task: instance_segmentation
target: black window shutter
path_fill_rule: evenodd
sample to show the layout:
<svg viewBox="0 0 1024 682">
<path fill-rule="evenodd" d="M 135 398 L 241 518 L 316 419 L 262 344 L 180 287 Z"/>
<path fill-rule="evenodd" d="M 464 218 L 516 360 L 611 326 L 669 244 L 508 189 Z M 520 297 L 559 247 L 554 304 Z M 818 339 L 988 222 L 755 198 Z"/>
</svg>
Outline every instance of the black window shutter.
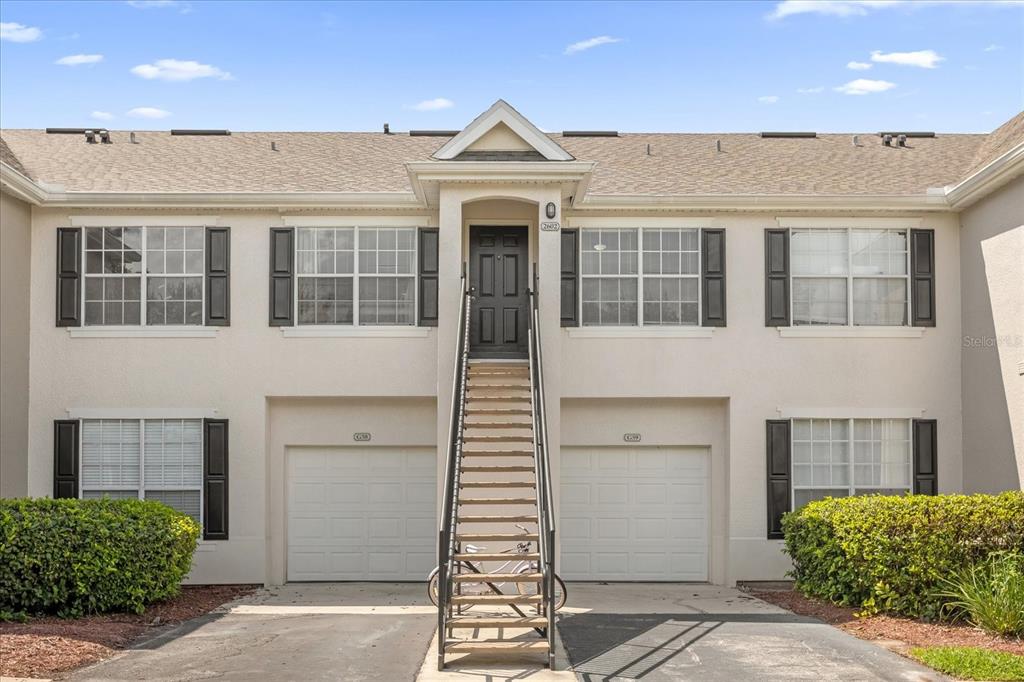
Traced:
<svg viewBox="0 0 1024 682">
<path fill-rule="evenodd" d="M 204 419 L 203 494 L 204 498 L 203 529 L 204 540 L 228 540 L 228 463 L 229 441 L 228 420 L 218 419 Z"/>
<path fill-rule="evenodd" d="M 294 267 L 295 259 L 294 228 L 271 228 L 270 263 L 269 326 L 290 326 L 294 324 L 293 298 L 294 286 Z"/>
<path fill-rule="evenodd" d="M 56 292 L 56 326 L 61 327 L 81 326 L 81 292 L 82 232 L 81 228 L 58 228 L 57 237 Z"/>
<path fill-rule="evenodd" d="M 701 268 L 702 326 L 711 327 L 726 327 L 725 233 L 725 229 L 701 229 Z"/>
<path fill-rule="evenodd" d="M 929 420 L 913 420 L 913 455 L 914 477 L 913 494 L 937 495 L 937 423 L 935 419 Z"/>
<path fill-rule="evenodd" d="M 790 420 L 767 420 L 766 439 L 767 461 L 767 539 L 783 539 L 781 520 L 784 513 L 790 511 L 791 506 L 790 483 L 790 434 L 791 424 Z"/>
<path fill-rule="evenodd" d="M 54 480 L 53 497 L 57 499 L 62 498 L 78 498 L 79 445 L 79 420 L 55 420 L 54 425 Z"/>
<path fill-rule="evenodd" d="M 572 327 L 579 326 L 578 314 L 579 270 L 579 232 L 575 229 L 563 229 L 561 233 L 560 284 L 560 318 L 562 327 Z"/>
<path fill-rule="evenodd" d="M 438 288 L 439 266 L 439 228 L 420 228 L 419 233 L 419 326 L 438 326 Z"/>
<path fill-rule="evenodd" d="M 206 227 L 206 299 L 205 324 L 211 326 L 229 326 L 230 319 L 230 227 Z"/>
<path fill-rule="evenodd" d="M 912 314 L 912 326 L 932 327 L 936 326 L 935 303 L 935 281 L 934 230 L 928 229 L 912 229 L 911 234 Z"/>
<path fill-rule="evenodd" d="M 765 326 L 790 326 L 790 321 L 790 274 L 789 231 L 785 229 L 765 229 Z"/>
</svg>

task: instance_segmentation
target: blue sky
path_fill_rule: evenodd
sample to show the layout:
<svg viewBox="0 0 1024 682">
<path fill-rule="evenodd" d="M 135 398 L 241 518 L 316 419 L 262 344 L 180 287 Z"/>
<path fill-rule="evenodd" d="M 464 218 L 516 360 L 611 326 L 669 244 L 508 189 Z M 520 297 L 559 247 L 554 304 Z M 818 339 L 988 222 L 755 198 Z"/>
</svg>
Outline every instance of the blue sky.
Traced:
<svg viewBox="0 0 1024 682">
<path fill-rule="evenodd" d="M 504 98 L 543 129 L 716 132 L 774 130 L 863 131 L 898 129 L 974 132 L 991 130 L 1024 108 L 1024 5 L 1019 2 L 910 2 L 866 0 L 681 3 L 453 3 L 219 2 L 158 0 L 43 2 L 0 1 L 0 123 L 3 127 L 104 126 L 114 129 L 227 128 L 234 130 L 379 130 L 385 121 L 395 130 L 414 128 L 460 128 L 498 98 Z"/>
</svg>

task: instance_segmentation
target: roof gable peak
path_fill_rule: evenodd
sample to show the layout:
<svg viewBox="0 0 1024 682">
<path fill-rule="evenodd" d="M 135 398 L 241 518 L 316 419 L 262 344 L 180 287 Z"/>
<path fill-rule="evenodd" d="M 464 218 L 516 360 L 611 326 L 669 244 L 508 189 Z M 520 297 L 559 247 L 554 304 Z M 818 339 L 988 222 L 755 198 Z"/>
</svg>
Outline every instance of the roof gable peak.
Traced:
<svg viewBox="0 0 1024 682">
<path fill-rule="evenodd" d="M 534 150 L 546 160 L 557 161 L 568 161 L 574 158 L 559 145 L 506 102 L 499 99 L 491 107 L 476 118 L 459 133 L 436 151 L 433 155 L 437 160 L 452 160 L 475 145 L 479 148 L 491 147 L 488 141 L 502 140 L 510 142 L 516 148 L 510 151 Z"/>
</svg>

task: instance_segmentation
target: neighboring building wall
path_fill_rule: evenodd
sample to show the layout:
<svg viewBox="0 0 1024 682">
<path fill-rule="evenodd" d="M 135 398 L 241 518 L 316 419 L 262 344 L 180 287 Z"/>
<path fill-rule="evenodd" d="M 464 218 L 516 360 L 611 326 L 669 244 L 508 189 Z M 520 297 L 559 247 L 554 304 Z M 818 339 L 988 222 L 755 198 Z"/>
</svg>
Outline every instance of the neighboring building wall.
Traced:
<svg viewBox="0 0 1024 682">
<path fill-rule="evenodd" d="M 961 213 L 961 247 L 963 330 L 962 372 L 963 376 L 964 466 L 964 489 L 970 492 L 993 492 L 1021 488 L 1024 481 L 1024 177 L 1020 177 Z"/>
<path fill-rule="evenodd" d="M 0 497 L 14 497 L 27 495 L 29 387 L 29 341 L 30 319 L 29 294 L 30 275 L 29 262 L 31 235 L 31 206 L 4 193 L 0 193 Z M 48 490 L 36 494 L 49 494 Z"/>
</svg>

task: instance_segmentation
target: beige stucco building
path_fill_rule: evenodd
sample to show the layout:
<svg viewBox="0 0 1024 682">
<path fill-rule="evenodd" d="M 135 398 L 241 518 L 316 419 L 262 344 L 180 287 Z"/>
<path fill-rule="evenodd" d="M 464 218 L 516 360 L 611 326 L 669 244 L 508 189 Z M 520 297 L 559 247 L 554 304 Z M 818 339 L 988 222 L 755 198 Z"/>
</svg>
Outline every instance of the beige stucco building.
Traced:
<svg viewBox="0 0 1024 682">
<path fill-rule="evenodd" d="M 990 134 L 622 134 L 605 131 L 544 133 L 502 101 L 459 131 L 297 133 L 2 131 L 2 364 L 1 495 L 138 496 L 166 501 L 201 520 L 204 532 L 191 581 L 421 580 L 435 563 L 440 499 L 445 477 L 463 271 L 474 288 L 470 353 L 485 358 L 519 358 L 526 352 L 525 290 L 537 291 L 543 347 L 547 421 L 561 574 L 569 579 L 734 581 L 782 578 L 788 567 L 777 528 L 780 513 L 818 497 L 876 492 L 989 492 L 1022 487 L 1024 454 L 1024 113 Z"/>
</svg>

